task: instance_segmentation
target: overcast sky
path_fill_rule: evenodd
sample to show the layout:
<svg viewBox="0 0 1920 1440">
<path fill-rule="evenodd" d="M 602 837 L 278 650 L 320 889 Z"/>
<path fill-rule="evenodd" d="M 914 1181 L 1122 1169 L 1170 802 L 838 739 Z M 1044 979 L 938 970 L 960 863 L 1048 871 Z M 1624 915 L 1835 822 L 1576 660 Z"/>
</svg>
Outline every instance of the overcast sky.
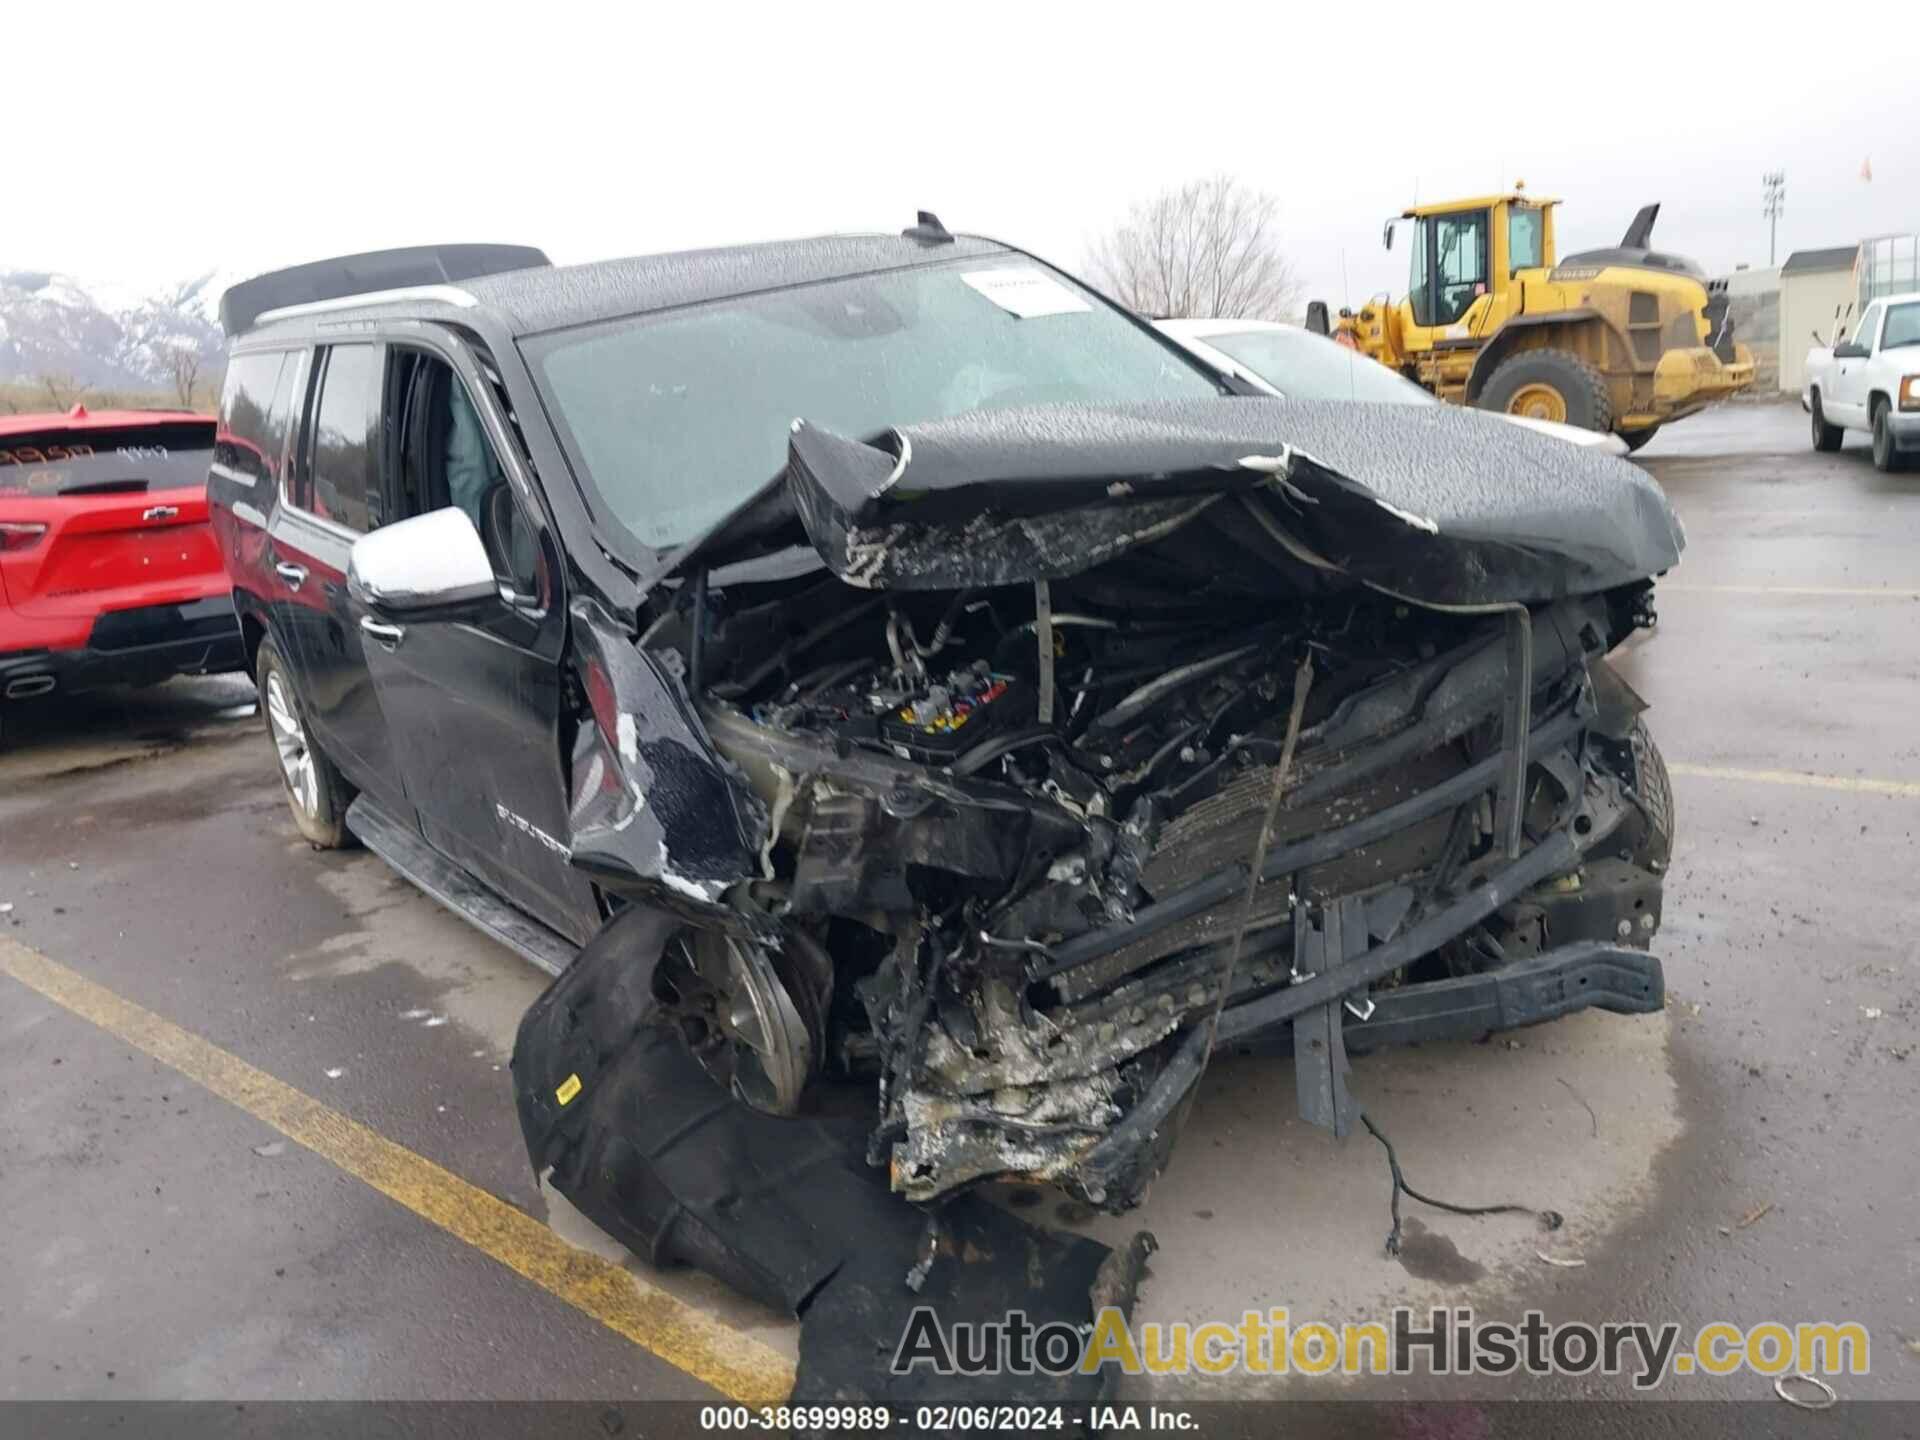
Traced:
<svg viewBox="0 0 1920 1440">
<path fill-rule="evenodd" d="M 1492 191 L 1523 177 L 1532 191 L 1562 197 L 1561 249 L 1613 242 L 1641 203 L 1664 202 L 1655 241 L 1719 270 L 1768 260 L 1760 175 L 1779 167 L 1789 176 L 1779 253 L 1920 226 L 1920 5 L 1638 5 L 1466 6 L 1115 4 L 1058 16 L 1044 4 L 711 4 L 681 7 L 545 4 L 448 7 L 254 4 L 13 6 L 5 25 L 12 163 L 0 268 L 57 268 L 91 281 L 150 287 L 213 268 L 246 272 L 343 252 L 432 241 L 532 242 L 562 261 L 842 230 L 897 229 L 925 206 L 953 227 L 999 236 L 1076 269 L 1094 237 L 1154 189 L 1220 169 L 1279 196 L 1287 243 L 1309 295 L 1352 299 L 1405 286 L 1404 249 L 1382 254 L 1380 221 L 1413 201 Z"/>
</svg>

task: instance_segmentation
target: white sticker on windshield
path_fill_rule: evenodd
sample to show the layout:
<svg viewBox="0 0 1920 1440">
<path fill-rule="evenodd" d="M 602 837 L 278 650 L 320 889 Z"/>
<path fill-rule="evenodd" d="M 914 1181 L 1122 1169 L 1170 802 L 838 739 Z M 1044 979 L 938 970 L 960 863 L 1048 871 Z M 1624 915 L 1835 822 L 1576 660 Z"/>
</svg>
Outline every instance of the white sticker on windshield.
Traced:
<svg viewBox="0 0 1920 1440">
<path fill-rule="evenodd" d="M 1086 301 L 1072 290 L 1040 271 L 1026 268 L 1004 268 L 963 273 L 960 278 L 973 289 L 1017 318 L 1032 318 L 1056 314 L 1084 312 L 1090 308 Z"/>
</svg>

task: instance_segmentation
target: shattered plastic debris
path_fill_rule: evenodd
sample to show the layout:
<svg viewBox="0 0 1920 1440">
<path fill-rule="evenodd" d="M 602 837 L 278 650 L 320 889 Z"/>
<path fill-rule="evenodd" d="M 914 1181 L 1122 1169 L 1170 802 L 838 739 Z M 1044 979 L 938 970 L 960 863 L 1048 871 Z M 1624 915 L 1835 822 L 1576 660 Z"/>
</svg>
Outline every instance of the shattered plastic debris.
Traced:
<svg viewBox="0 0 1920 1440">
<path fill-rule="evenodd" d="M 251 1147 L 253 1154 L 262 1158 L 276 1158 L 285 1153 L 287 1146 L 285 1140 L 276 1140 Z"/>
<path fill-rule="evenodd" d="M 338 1079 L 344 1076 L 345 1072 L 344 1068 L 340 1067 L 330 1067 L 323 1072 L 326 1078 L 331 1079 Z"/>
</svg>

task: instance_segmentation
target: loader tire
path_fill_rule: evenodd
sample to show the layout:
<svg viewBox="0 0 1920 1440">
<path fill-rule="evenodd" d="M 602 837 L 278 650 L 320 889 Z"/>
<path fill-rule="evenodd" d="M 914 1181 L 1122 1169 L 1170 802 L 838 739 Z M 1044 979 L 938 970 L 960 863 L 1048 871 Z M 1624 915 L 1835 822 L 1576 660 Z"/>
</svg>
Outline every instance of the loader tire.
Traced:
<svg viewBox="0 0 1920 1440">
<path fill-rule="evenodd" d="M 1538 349 L 1519 352 L 1499 364 L 1476 400 L 1478 408 L 1557 421 L 1597 432 L 1610 432 L 1614 421 L 1610 394 L 1602 375 L 1580 357 L 1561 351 Z"/>
</svg>

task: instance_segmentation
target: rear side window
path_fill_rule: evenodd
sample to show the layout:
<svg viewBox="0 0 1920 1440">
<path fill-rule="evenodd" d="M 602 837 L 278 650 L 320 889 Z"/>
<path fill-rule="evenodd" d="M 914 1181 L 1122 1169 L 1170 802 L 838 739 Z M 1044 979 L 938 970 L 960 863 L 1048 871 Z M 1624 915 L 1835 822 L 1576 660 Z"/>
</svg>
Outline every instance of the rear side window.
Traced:
<svg viewBox="0 0 1920 1440">
<path fill-rule="evenodd" d="M 213 420 L 160 422 L 120 427 L 51 427 L 41 431 L 0 435 L 0 495 L 57 496 L 127 493 L 205 487 L 214 447 Z"/>
<path fill-rule="evenodd" d="M 380 474 L 381 424 L 385 347 L 357 344 L 332 346 L 326 353 L 314 418 L 308 498 L 304 507 L 313 514 L 361 533 L 378 528 L 385 520 Z"/>
<path fill-rule="evenodd" d="M 285 352 L 238 355 L 230 360 L 220 408 L 221 419 L 215 447 L 215 464 L 250 482 L 267 481 L 275 484 L 284 440 L 284 416 L 279 444 L 274 441 L 272 412 L 274 401 L 294 357 Z"/>
</svg>

